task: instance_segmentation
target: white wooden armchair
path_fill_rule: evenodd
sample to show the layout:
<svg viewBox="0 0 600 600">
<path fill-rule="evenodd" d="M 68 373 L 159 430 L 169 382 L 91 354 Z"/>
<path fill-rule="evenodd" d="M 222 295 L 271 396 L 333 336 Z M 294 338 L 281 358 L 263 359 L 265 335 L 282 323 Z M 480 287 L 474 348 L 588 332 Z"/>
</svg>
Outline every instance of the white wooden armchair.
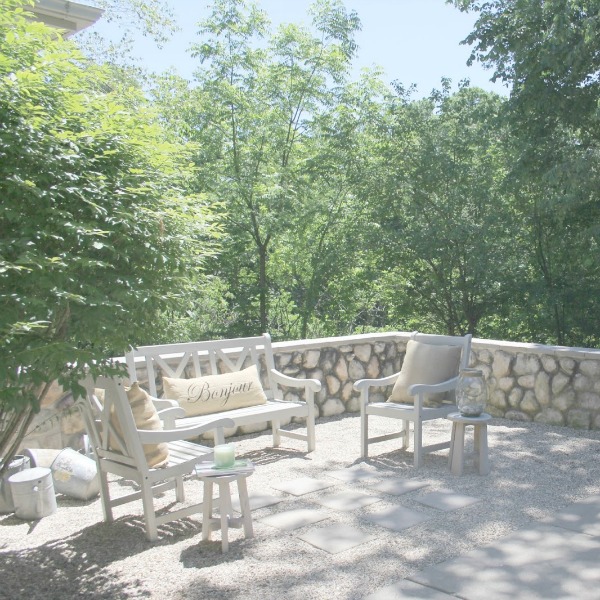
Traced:
<svg viewBox="0 0 600 600">
<path fill-rule="evenodd" d="M 414 423 L 413 430 L 414 467 L 419 469 L 423 464 L 424 454 L 450 447 L 450 429 L 448 441 L 424 446 L 423 441 L 423 422 L 446 417 L 450 413 L 458 410 L 455 404 L 453 392 L 457 385 L 459 370 L 468 366 L 470 356 L 471 334 L 463 337 L 425 334 L 414 332 L 407 345 L 407 351 L 401 371 L 387 377 L 376 379 L 363 379 L 355 382 L 354 388 L 361 392 L 361 458 L 367 458 L 369 444 L 398 438 L 402 439 L 402 450 L 409 447 L 410 423 Z M 403 425 L 399 431 L 369 438 L 369 416 L 378 416 L 401 420 Z M 374 387 L 389 386 L 395 384 L 390 399 L 386 402 L 369 402 L 369 391 Z M 448 396 L 443 400 L 439 400 L 442 395 Z"/>
<path fill-rule="evenodd" d="M 100 488 L 105 522 L 113 522 L 113 507 L 142 499 L 147 537 L 151 542 L 158 538 L 157 526 L 202 511 L 202 503 L 198 503 L 175 510 L 158 514 L 154 504 L 154 495 L 175 488 L 177 502 L 184 502 L 183 476 L 194 471 L 196 462 L 212 458 L 213 449 L 183 440 L 211 430 L 217 429 L 216 440 L 223 441 L 223 428 L 233 427 L 231 419 L 222 418 L 197 426 L 172 429 L 163 429 L 160 423 L 161 412 L 182 412 L 180 408 L 173 408 L 171 402 L 152 398 L 135 385 L 130 389 L 139 392 L 135 397 L 126 391 L 120 379 L 100 377 L 93 381 L 90 377 L 81 383 L 86 389 L 86 397 L 78 401 L 93 448 L 101 483 Z M 135 481 L 141 490 L 123 496 L 111 497 L 108 479 L 108 472 Z M 198 498 L 202 494 L 198 488 Z"/>
</svg>

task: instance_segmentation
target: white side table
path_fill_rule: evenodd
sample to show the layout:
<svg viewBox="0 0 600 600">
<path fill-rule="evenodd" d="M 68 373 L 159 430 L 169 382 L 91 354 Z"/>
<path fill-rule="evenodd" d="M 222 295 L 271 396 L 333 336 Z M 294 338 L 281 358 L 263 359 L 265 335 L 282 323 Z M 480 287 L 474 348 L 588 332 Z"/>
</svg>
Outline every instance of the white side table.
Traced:
<svg viewBox="0 0 600 600">
<path fill-rule="evenodd" d="M 237 527 L 243 525 L 245 537 L 249 538 L 253 537 L 253 529 L 246 479 L 253 472 L 248 470 L 239 473 L 217 474 L 209 475 L 205 473 L 199 474 L 199 479 L 204 483 L 203 507 L 202 540 L 210 540 L 214 524 L 220 524 L 222 543 L 222 552 L 227 552 L 229 547 L 228 532 L 230 526 Z M 236 481 L 240 504 L 241 518 L 234 518 L 231 497 L 231 491 L 230 484 Z M 213 487 L 215 483 L 218 487 L 219 517 L 213 517 Z"/>
<path fill-rule="evenodd" d="M 452 421 L 452 428 L 449 461 L 449 466 L 453 475 L 462 475 L 464 467 L 464 453 L 465 431 L 466 426 L 471 425 L 474 427 L 475 464 L 478 469 L 480 475 L 487 475 L 490 471 L 488 452 L 487 429 L 487 423 L 492 419 L 491 415 L 484 413 L 476 417 L 471 417 L 463 416 L 459 413 L 452 413 L 447 416 L 448 420 Z"/>
</svg>

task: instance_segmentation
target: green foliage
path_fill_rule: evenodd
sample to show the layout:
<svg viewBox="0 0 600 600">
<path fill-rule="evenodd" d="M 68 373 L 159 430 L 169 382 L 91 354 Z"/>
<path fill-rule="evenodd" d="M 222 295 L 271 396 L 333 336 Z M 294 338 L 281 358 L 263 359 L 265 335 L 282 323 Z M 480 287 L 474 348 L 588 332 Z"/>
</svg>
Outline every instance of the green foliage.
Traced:
<svg viewBox="0 0 600 600">
<path fill-rule="evenodd" d="M 391 104 L 390 135 L 386 150 L 387 162 L 398 166 L 386 176 L 386 200 L 376 208 L 384 232 L 386 280 L 391 287 L 386 295 L 397 320 L 404 320 L 412 313 L 420 319 L 410 321 L 422 329 L 427 322 L 452 333 L 476 332 L 481 318 L 496 313 L 509 298 L 510 267 L 516 268 L 514 226 L 510 197 L 502 186 L 510 158 L 507 133 L 500 120 L 503 103 L 499 96 L 466 87 L 455 94 L 441 93 L 428 100 L 410 102 L 399 98 L 399 103 Z"/>
<path fill-rule="evenodd" d="M 55 380 L 77 393 L 76 382 L 86 364 L 95 364 L 94 370 L 114 370 L 109 357 L 120 355 L 129 345 L 155 333 L 156 316 L 175 302 L 186 276 L 197 271 L 203 259 L 198 249 L 201 240 L 203 253 L 211 249 L 212 235 L 203 203 L 186 192 L 190 177 L 188 149 L 168 143 L 151 110 L 134 89 L 128 99 L 111 91 L 110 72 L 85 61 L 72 45 L 41 24 L 27 22 L 11 0 L 0 0 L 3 25 L 0 29 L 0 224 L 0 417 L 37 411 L 50 383 Z M 0 456 L 5 455 L 13 431 L 0 431 Z"/>
<path fill-rule="evenodd" d="M 530 324 L 532 335 L 564 344 L 579 345 L 599 342 L 597 315 L 600 216 L 599 173 L 597 168 L 600 144 L 600 82 L 598 75 L 600 60 L 597 50 L 600 39 L 600 2 L 568 0 L 533 1 L 499 0 L 484 2 L 477 0 L 458 0 L 454 3 L 462 10 L 472 10 L 479 13 L 475 28 L 466 41 L 473 45 L 472 60 L 480 60 L 494 69 L 494 75 L 512 86 L 507 121 L 511 124 L 517 158 L 511 167 L 511 179 L 519 196 L 518 210 L 526 227 L 532 280 L 524 282 L 519 299 L 528 299 L 523 308 L 524 320 Z"/>
<path fill-rule="evenodd" d="M 168 40 L 178 29 L 175 22 L 172 9 L 162 0 L 95 0 L 96 4 L 104 11 L 103 18 L 109 21 L 113 21 L 125 26 L 125 31 L 128 32 L 130 28 L 136 28 L 152 38 L 160 45 Z"/>
<path fill-rule="evenodd" d="M 93 63 L 44 26 L 24 21 L 19 0 L 0 0 L 0 419 L 18 439 L 54 379 L 73 389 L 83 363 L 111 371 L 110 357 L 121 354 L 127 345 L 228 337 L 269 331 L 277 338 L 314 337 L 389 329 L 458 333 L 469 331 L 484 337 L 595 346 L 600 339 L 600 259 L 598 77 L 596 26 L 600 2 L 491 0 L 454 0 L 461 9 L 479 11 L 472 60 L 482 60 L 513 88 L 509 100 L 463 85 L 453 94 L 448 80 L 429 99 L 417 100 L 398 82 L 389 91 L 376 69 L 351 83 L 347 75 L 357 48 L 358 17 L 336 0 L 320 0 L 311 8 L 312 27 L 287 24 L 272 32 L 264 12 L 242 0 L 215 0 L 192 51 L 199 63 L 194 84 L 166 73 L 150 81 L 128 63 L 128 54 L 98 55 Z M 110 0 L 112 8 L 141 7 L 150 25 L 160 23 L 158 2 Z M 4 435 L 0 455 L 11 455 Z"/>
<path fill-rule="evenodd" d="M 201 64 L 196 73 L 198 87 L 195 93 L 197 117 L 190 122 L 190 135 L 201 144 L 202 150 L 197 162 L 200 170 L 198 185 L 226 206 L 223 222 L 227 238 L 215 274 L 229 282 L 235 308 L 240 313 L 241 327 L 246 332 L 267 329 L 270 323 L 269 304 L 273 289 L 269 264 L 273 247 L 279 247 L 290 231 L 309 210 L 299 199 L 306 197 L 304 169 L 311 156 L 310 138 L 315 120 L 336 103 L 337 85 L 342 84 L 355 48 L 352 36 L 359 25 L 355 13 L 348 14 L 340 2 L 323 2 L 314 7 L 314 31 L 287 24 L 271 35 L 265 14 L 252 5 L 240 0 L 218 0 L 212 4 L 212 13 L 200 26 L 200 40 L 191 51 Z"/>
</svg>

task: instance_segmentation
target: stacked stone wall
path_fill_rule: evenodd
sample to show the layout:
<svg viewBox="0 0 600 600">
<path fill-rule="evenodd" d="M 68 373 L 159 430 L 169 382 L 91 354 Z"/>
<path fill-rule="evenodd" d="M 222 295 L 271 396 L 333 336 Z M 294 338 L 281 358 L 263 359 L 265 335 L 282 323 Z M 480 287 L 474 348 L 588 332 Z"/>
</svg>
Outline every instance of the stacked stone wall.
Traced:
<svg viewBox="0 0 600 600">
<path fill-rule="evenodd" d="M 514 420 L 529 421 L 587 429 L 600 429 L 600 351 L 512 344 L 499 347 L 490 347 L 490 342 L 473 343 L 472 366 L 482 369 L 488 383 L 489 398 L 487 411 L 492 415 Z"/>
<path fill-rule="evenodd" d="M 484 373 L 488 386 L 488 410 L 493 416 L 522 421 L 532 421 L 585 429 L 600 429 L 600 350 L 547 346 L 475 339 L 472 344 L 470 366 L 480 368 Z M 287 375 L 304 378 L 315 378 L 322 382 L 322 389 L 316 396 L 317 418 L 359 411 L 359 395 L 352 387 L 357 379 L 385 377 L 400 370 L 410 334 L 399 332 L 284 342 L 278 342 L 273 345 L 276 367 Z M 35 423 L 50 423 L 53 427 L 41 427 L 25 439 L 24 447 L 81 447 L 82 422 L 76 414 L 63 413 L 73 399 L 56 386 L 44 405 Z M 375 388 L 370 395 L 372 400 L 386 400 L 391 388 Z M 298 400 L 297 390 L 284 389 L 284 397 L 289 400 Z"/>
<path fill-rule="evenodd" d="M 332 416 L 347 412 L 359 412 L 359 393 L 353 389 L 354 381 L 365 378 L 377 378 L 390 375 L 400 370 L 406 347 L 406 340 L 397 339 L 397 336 L 387 336 L 377 339 L 375 335 L 369 338 L 332 338 L 328 341 L 314 340 L 318 347 L 309 347 L 310 341 L 304 343 L 297 349 L 288 347 L 295 343 L 280 343 L 274 345 L 275 363 L 277 368 L 285 374 L 294 377 L 318 379 L 322 384 L 322 389 L 316 396 L 317 416 Z M 372 396 L 374 400 L 386 400 L 385 388 L 377 388 Z M 287 389 L 284 395 L 285 400 L 298 400 L 297 391 Z"/>
</svg>

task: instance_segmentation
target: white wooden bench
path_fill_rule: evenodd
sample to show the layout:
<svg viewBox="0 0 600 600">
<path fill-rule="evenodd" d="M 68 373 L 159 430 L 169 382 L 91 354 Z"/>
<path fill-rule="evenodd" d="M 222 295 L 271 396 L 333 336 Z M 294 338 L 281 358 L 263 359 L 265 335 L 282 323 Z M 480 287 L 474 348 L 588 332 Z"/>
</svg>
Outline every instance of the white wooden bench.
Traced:
<svg viewBox="0 0 600 600">
<path fill-rule="evenodd" d="M 267 401 L 263 404 L 197 416 L 184 416 L 185 412 L 173 401 L 164 400 L 155 403 L 160 410 L 172 405 L 172 410 L 161 410 L 161 417 L 168 428 L 204 424 L 220 417 L 231 419 L 237 426 L 271 423 L 274 447 L 280 446 L 280 436 L 303 440 L 307 442 L 309 453 L 315 449 L 315 417 L 314 394 L 321 389 L 321 383 L 315 379 L 301 379 L 287 376 L 275 369 L 271 340 L 268 333 L 261 336 L 221 340 L 138 347 L 127 353 L 126 360 L 131 382 L 138 381 L 140 373 L 147 373 L 147 381 L 139 382 L 153 397 L 158 398 L 163 376 L 184 379 L 237 371 L 252 365 L 257 366 Z M 282 422 L 288 423 L 294 417 L 306 419 L 306 433 L 282 429 Z M 303 389 L 303 401 L 285 401 L 281 386 Z M 215 443 L 222 443 L 221 434 L 215 431 Z"/>
</svg>

